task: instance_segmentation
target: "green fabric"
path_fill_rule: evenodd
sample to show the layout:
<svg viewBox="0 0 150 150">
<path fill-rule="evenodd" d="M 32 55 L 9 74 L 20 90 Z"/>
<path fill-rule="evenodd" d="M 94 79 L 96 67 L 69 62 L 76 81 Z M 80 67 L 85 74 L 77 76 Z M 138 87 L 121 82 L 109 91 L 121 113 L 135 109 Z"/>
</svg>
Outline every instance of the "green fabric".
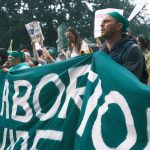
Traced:
<svg viewBox="0 0 150 150">
<path fill-rule="evenodd" d="M 29 64 L 28 66 L 26 62 L 25 63 L 21 63 L 14 66 L 9 69 L 9 73 L 11 71 L 22 70 L 20 69 L 25 69 L 29 68 Z"/>
<path fill-rule="evenodd" d="M 79 56 L 65 61 L 64 61 L 33 68 L 6 73 L 0 70 L 0 149 L 27 150 L 94 150 L 108 150 L 112 149 L 129 150 L 150 150 L 150 140 L 150 87 L 143 84 L 130 72 L 126 69 L 113 61 L 109 56 L 103 53 L 94 52 L 96 53 Z"/>
<path fill-rule="evenodd" d="M 52 50 L 48 50 L 50 54 L 50 55 L 54 56 L 58 56 L 56 55 L 58 54 L 56 50 L 50 49 Z"/>
<path fill-rule="evenodd" d="M 123 24 L 123 31 L 126 32 L 128 31 L 129 25 L 129 21 L 126 19 L 128 18 L 126 18 L 119 13 L 117 12 L 110 12 L 106 14 L 112 17 L 118 21 L 119 22 Z"/>
<path fill-rule="evenodd" d="M 22 62 L 25 61 L 24 53 L 20 51 L 13 51 L 9 53 L 9 56 L 14 56 L 12 57 L 20 58 L 20 59 Z"/>
</svg>

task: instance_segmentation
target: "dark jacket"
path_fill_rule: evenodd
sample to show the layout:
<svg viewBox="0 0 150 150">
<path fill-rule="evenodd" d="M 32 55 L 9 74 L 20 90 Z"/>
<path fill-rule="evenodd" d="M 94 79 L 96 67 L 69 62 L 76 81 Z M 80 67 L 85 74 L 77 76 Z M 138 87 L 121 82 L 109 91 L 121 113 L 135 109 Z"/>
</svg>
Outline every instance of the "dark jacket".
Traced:
<svg viewBox="0 0 150 150">
<path fill-rule="evenodd" d="M 108 49 L 105 42 L 103 45 L 100 51 L 107 53 L 108 55 L 118 63 L 126 68 L 137 76 L 142 82 L 146 83 L 147 80 L 147 79 L 143 79 L 143 77 L 144 72 L 146 68 L 145 61 L 142 51 L 136 43 L 134 38 L 130 37 L 126 35 L 123 35 L 121 40 L 118 44 L 114 44 L 112 47 L 111 51 L 108 51 Z M 146 77 L 144 77 L 144 78 L 148 78 Z M 146 81 L 142 81 L 145 80 L 146 80 Z"/>
</svg>

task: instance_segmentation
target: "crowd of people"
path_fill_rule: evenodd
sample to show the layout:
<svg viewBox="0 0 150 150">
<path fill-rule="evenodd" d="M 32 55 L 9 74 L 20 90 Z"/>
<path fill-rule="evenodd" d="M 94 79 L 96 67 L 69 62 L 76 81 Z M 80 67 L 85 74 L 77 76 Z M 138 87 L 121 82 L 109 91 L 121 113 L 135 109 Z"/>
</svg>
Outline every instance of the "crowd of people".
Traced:
<svg viewBox="0 0 150 150">
<path fill-rule="evenodd" d="M 68 59 L 81 55 L 95 52 L 95 51 L 103 52 L 110 56 L 114 60 L 118 63 L 126 68 L 134 74 L 142 82 L 150 85 L 150 55 L 149 46 L 148 42 L 145 42 L 144 36 L 141 35 L 135 38 L 127 34 L 129 27 L 129 21 L 125 17 L 121 15 L 117 12 L 110 12 L 105 15 L 101 24 L 101 36 L 104 40 L 104 44 L 98 39 L 100 38 L 96 38 L 96 46 L 93 47 L 89 44 L 82 40 L 79 34 L 76 29 L 77 28 L 71 27 L 66 28 L 64 24 L 61 27 L 65 28 L 65 32 L 61 32 L 62 34 L 60 39 L 58 35 L 57 43 L 65 42 L 64 47 L 57 46 L 57 50 L 51 47 L 49 48 L 44 45 L 42 40 L 38 41 L 36 40 L 32 40 L 31 43 L 33 51 L 33 58 L 29 51 L 25 49 L 18 51 L 12 51 L 8 52 L 6 49 L 2 48 L 0 50 L 0 67 L 3 71 L 8 72 L 16 70 L 23 69 L 31 67 L 36 67 L 40 65 L 45 65 L 50 63 L 54 63 L 58 61 L 62 61 Z M 37 50 L 37 42 L 41 48 Z M 59 33 L 61 30 L 59 28 Z"/>
</svg>

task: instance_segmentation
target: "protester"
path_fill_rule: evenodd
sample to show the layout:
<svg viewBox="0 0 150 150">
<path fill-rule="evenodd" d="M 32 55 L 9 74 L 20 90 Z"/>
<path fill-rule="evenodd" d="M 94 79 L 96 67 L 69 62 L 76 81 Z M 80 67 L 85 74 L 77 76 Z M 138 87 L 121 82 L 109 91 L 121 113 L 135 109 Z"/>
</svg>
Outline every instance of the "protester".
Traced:
<svg viewBox="0 0 150 150">
<path fill-rule="evenodd" d="M 36 49 L 36 46 L 35 45 L 37 41 L 32 40 L 31 44 L 32 44 L 33 49 L 33 53 L 36 61 L 41 65 L 45 65 L 46 64 L 55 62 L 55 61 L 47 50 L 45 46 L 44 47 L 42 39 L 39 43 L 41 46 L 41 50 Z M 42 54 L 40 58 L 40 55 L 38 53 L 38 51 L 41 51 L 41 55 Z"/>
<path fill-rule="evenodd" d="M 8 56 L 8 53 L 6 49 L 2 48 L 0 48 L 0 69 L 1 69 L 3 65 L 4 65 L 7 60 Z"/>
<path fill-rule="evenodd" d="M 24 48 L 25 49 L 20 50 L 24 53 L 25 58 L 25 62 L 27 62 L 28 63 L 30 67 L 35 67 L 36 66 L 35 62 L 32 58 L 29 52 L 29 50 L 28 50 Z"/>
<path fill-rule="evenodd" d="M 146 65 L 149 77 L 148 80 L 148 85 L 150 85 L 150 51 L 149 53 L 148 48 L 149 44 L 148 39 L 145 39 L 147 38 L 142 35 L 140 35 L 136 38 L 137 42 L 137 43 L 141 49 L 144 55 L 146 63 Z"/>
<path fill-rule="evenodd" d="M 29 66 L 26 62 L 25 64 L 25 58 L 23 52 L 19 51 L 13 51 L 9 53 L 8 59 L 5 65 L 3 65 L 3 70 L 6 71 L 10 71 L 8 72 L 12 71 L 24 69 L 29 68 Z"/>
<path fill-rule="evenodd" d="M 25 58 L 25 62 L 29 64 L 30 67 L 35 67 L 36 65 L 36 64 L 34 60 L 30 55 L 28 55 L 30 54 L 25 52 L 24 54 Z"/>
<path fill-rule="evenodd" d="M 80 36 L 76 29 L 72 27 L 69 27 L 66 31 L 66 37 L 68 41 L 68 46 L 67 57 L 70 58 L 81 55 L 81 54 L 85 54 L 90 53 L 93 51 L 89 48 L 88 44 L 83 41 L 82 40 L 80 37 Z"/>
<path fill-rule="evenodd" d="M 103 52 L 104 52 L 114 59 L 115 61 L 129 70 L 137 76 L 142 82 L 147 83 L 147 74 L 146 70 L 145 61 L 142 53 L 140 49 L 136 43 L 135 40 L 130 37 L 126 34 L 125 34 L 128 30 L 129 25 L 129 21 L 124 17 L 117 12 L 111 12 L 106 14 L 101 24 L 101 37 L 105 39 L 106 40 L 104 44 L 102 46 L 100 50 Z"/>
</svg>

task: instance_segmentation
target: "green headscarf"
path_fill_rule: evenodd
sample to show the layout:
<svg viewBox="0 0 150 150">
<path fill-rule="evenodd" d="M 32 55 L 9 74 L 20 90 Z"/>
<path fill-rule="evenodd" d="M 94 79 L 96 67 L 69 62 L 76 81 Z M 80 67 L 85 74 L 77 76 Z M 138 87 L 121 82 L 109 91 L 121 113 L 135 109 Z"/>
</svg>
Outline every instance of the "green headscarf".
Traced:
<svg viewBox="0 0 150 150">
<path fill-rule="evenodd" d="M 128 18 L 126 18 L 119 13 L 117 12 L 110 12 L 106 14 L 112 17 L 119 22 L 123 24 L 123 32 L 127 32 L 129 27 L 129 21 L 126 19 Z"/>
<path fill-rule="evenodd" d="M 20 58 L 21 62 L 24 62 L 25 60 L 24 53 L 20 51 L 13 51 L 9 53 L 9 56 L 12 56 L 16 58 Z"/>
</svg>

